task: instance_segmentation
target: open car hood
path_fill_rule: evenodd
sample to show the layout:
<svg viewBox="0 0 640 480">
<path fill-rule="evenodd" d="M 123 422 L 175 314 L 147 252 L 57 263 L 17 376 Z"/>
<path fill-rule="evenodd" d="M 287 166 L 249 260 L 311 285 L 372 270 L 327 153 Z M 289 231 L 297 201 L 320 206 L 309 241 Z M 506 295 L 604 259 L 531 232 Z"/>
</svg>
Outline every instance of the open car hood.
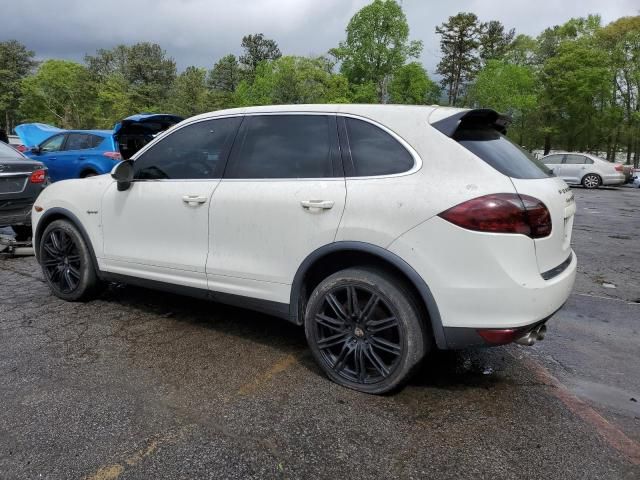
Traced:
<svg viewBox="0 0 640 480">
<path fill-rule="evenodd" d="M 49 125 L 41 123 L 30 123 L 26 124 L 22 124 L 15 127 L 15 131 L 21 140 L 24 146 L 29 148 L 37 146 L 45 140 L 57 133 L 63 132 L 65 130 Z"/>
<path fill-rule="evenodd" d="M 114 126 L 113 133 L 116 140 L 121 136 L 126 135 L 137 135 L 154 136 L 185 119 L 177 115 L 167 114 L 137 114 L 126 118 L 119 122 Z"/>
</svg>

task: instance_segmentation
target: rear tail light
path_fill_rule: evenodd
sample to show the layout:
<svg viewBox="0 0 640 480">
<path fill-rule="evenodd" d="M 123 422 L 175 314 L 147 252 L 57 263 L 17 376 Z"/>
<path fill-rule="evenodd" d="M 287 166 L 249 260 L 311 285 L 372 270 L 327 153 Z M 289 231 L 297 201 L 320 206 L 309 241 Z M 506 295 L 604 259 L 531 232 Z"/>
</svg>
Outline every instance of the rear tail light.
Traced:
<svg viewBox="0 0 640 480">
<path fill-rule="evenodd" d="M 38 169 L 38 170 L 33 171 L 30 177 L 30 182 L 36 184 L 44 183 L 46 179 L 46 170 L 42 169 Z"/>
<path fill-rule="evenodd" d="M 624 171 L 623 165 L 619 164 L 615 164 L 614 167 L 615 170 L 619 172 L 623 172 L 623 169 Z"/>
<path fill-rule="evenodd" d="M 23 153 L 27 151 L 29 149 L 26 146 L 22 145 L 17 145 L 16 148 L 19 152 Z"/>
<path fill-rule="evenodd" d="M 120 152 L 110 151 L 108 151 L 103 153 L 104 156 L 109 158 L 113 160 L 118 160 L 118 161 L 122 160 L 122 156 L 121 156 Z"/>
<path fill-rule="evenodd" d="M 552 223 L 549 211 L 545 205 L 539 200 L 530 196 L 506 193 L 483 196 L 467 201 L 441 213 L 440 217 L 456 225 L 469 230 L 493 233 L 509 233 L 526 235 L 532 238 L 540 238 L 550 235 L 552 228 Z"/>
</svg>

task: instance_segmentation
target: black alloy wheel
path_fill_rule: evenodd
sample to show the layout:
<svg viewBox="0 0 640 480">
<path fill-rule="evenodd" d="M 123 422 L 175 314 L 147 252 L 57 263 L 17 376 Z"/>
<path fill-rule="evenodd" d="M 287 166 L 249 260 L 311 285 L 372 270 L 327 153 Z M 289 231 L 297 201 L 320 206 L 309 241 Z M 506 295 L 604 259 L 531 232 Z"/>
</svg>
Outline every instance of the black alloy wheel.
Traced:
<svg viewBox="0 0 640 480">
<path fill-rule="evenodd" d="M 58 297 L 68 301 L 77 301 L 86 300 L 94 296 L 99 290 L 103 283 L 98 278 L 92 255 L 86 242 L 76 226 L 66 219 L 60 219 L 52 222 L 47 226 L 37 242 L 38 252 L 38 259 L 45 278 L 52 292 Z"/>
<path fill-rule="evenodd" d="M 426 344 L 423 338 L 423 331 L 411 296 L 393 281 L 374 271 L 352 269 L 339 272 L 328 278 L 318 286 L 310 298 L 305 321 L 307 338 L 314 356 L 327 375 L 339 384 L 368 393 L 383 393 L 397 387 L 407 379 L 411 370 L 424 356 Z"/>
<path fill-rule="evenodd" d="M 80 283 L 82 266 L 81 257 L 78 248 L 70 234 L 66 231 L 60 228 L 56 228 L 48 231 L 46 235 L 42 240 L 42 255 L 40 261 L 49 283 L 55 286 L 62 294 L 68 294 L 77 289 Z"/>
</svg>

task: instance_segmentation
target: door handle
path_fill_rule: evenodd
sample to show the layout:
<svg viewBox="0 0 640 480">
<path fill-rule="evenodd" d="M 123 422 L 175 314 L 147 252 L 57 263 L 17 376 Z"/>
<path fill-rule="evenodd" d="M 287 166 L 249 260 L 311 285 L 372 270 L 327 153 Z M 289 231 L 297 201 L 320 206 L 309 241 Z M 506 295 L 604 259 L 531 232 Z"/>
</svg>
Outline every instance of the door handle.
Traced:
<svg viewBox="0 0 640 480">
<path fill-rule="evenodd" d="M 308 210 L 311 209 L 323 209 L 327 210 L 333 208 L 335 202 L 330 200 L 304 200 L 300 202 L 303 208 Z"/>
<path fill-rule="evenodd" d="M 79 159 L 78 160 L 82 161 L 86 160 L 86 157 L 82 156 L 81 156 L 77 158 Z"/>
<path fill-rule="evenodd" d="M 186 195 L 182 197 L 182 201 L 187 204 L 190 205 L 194 205 L 203 204 L 207 201 L 207 197 L 198 195 Z"/>
</svg>

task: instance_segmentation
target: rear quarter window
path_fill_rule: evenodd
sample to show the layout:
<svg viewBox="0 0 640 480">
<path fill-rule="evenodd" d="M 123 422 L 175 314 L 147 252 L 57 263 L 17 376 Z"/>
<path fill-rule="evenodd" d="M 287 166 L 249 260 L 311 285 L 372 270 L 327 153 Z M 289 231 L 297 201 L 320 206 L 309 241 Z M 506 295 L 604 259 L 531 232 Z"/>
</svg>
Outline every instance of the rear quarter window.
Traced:
<svg viewBox="0 0 640 480">
<path fill-rule="evenodd" d="M 481 126 L 474 126 L 466 127 L 462 124 L 454 134 L 453 139 L 498 171 L 503 174 L 516 179 L 541 179 L 553 176 L 552 172 L 540 161 L 519 147 L 493 128 Z"/>
</svg>

